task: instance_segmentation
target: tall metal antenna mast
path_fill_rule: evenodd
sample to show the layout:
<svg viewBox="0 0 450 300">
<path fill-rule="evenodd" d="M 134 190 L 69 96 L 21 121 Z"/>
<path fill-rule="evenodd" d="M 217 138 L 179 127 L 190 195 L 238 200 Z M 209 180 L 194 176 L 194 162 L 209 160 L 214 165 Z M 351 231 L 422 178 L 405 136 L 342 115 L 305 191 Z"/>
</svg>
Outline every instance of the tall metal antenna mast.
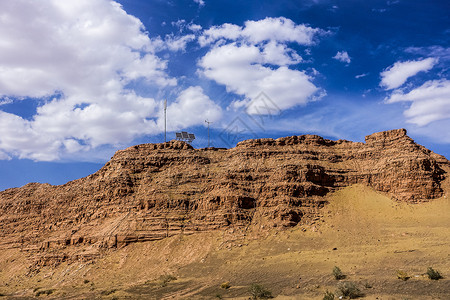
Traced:
<svg viewBox="0 0 450 300">
<path fill-rule="evenodd" d="M 167 101 L 165 98 L 164 105 L 164 142 L 166 142 L 166 136 L 167 124 L 166 119 L 167 121 Z"/>
<path fill-rule="evenodd" d="M 209 120 L 205 120 L 205 121 L 208 125 L 207 124 L 208 128 L 208 149 L 210 146 L 210 123 L 214 123 L 212 122 L 207 121 Z"/>
</svg>

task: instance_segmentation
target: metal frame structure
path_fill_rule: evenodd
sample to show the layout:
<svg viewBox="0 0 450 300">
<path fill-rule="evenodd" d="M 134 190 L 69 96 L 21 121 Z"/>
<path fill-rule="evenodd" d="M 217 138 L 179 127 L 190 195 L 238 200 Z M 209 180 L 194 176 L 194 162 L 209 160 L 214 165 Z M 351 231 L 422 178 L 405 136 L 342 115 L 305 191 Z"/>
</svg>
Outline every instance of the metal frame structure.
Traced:
<svg viewBox="0 0 450 300">
<path fill-rule="evenodd" d="M 181 131 L 183 132 L 177 132 L 176 135 L 176 139 L 182 141 L 189 142 L 187 143 L 192 143 L 193 140 L 195 140 L 195 135 L 187 132 Z"/>
</svg>

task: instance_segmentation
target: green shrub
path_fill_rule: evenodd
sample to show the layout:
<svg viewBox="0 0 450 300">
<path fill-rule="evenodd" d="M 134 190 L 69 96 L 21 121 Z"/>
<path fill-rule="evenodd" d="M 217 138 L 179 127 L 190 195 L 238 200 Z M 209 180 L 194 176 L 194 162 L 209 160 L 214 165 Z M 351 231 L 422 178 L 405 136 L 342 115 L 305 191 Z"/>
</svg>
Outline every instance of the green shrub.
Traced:
<svg viewBox="0 0 450 300">
<path fill-rule="evenodd" d="M 407 281 L 410 277 L 406 272 L 401 270 L 397 270 L 397 278 L 403 280 L 403 281 Z"/>
<path fill-rule="evenodd" d="M 330 292 L 327 290 L 324 295 L 323 300 L 333 300 L 335 299 L 335 295 L 331 292 Z"/>
<path fill-rule="evenodd" d="M 427 276 L 428 274 L 429 279 L 434 280 L 438 280 L 443 278 L 440 273 L 436 270 L 435 271 L 432 267 L 428 267 L 427 272 Z"/>
<path fill-rule="evenodd" d="M 336 280 L 340 280 L 345 278 L 345 274 L 344 276 L 340 268 L 336 266 L 333 269 L 332 273 L 334 277 Z"/>
<path fill-rule="evenodd" d="M 337 291 L 336 293 L 344 298 L 353 299 L 358 298 L 363 296 L 363 293 L 358 289 L 354 283 L 350 282 L 342 282 L 338 284 Z"/>
<path fill-rule="evenodd" d="M 272 293 L 264 287 L 262 285 L 256 284 L 252 284 L 250 288 L 250 292 L 252 296 L 252 299 L 264 299 L 273 298 Z"/>
</svg>

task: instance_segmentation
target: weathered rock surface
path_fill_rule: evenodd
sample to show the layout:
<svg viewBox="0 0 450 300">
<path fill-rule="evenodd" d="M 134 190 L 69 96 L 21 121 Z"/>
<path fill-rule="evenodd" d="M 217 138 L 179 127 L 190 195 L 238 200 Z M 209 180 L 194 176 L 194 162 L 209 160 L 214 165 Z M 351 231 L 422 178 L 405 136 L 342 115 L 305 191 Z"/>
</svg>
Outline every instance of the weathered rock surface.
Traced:
<svg viewBox="0 0 450 300">
<path fill-rule="evenodd" d="M 241 142 L 233 149 L 194 149 L 184 142 L 173 141 L 162 144 L 144 144 L 118 151 L 107 164 L 96 173 L 60 186 L 32 183 L 25 186 L 0 192 L 0 248 L 17 247 L 40 254 L 39 265 L 46 265 L 70 259 L 90 259 L 98 255 L 98 249 L 122 246 L 134 242 L 156 240 L 178 234 L 186 234 L 235 226 L 254 226 L 258 228 L 276 226 L 293 226 L 317 217 L 321 207 L 326 204 L 323 196 L 337 189 L 357 183 L 365 184 L 400 201 L 415 202 L 425 201 L 442 196 L 441 182 L 446 175 L 442 167 L 450 165 L 448 160 L 417 144 L 406 135 L 406 130 L 400 129 L 368 135 L 364 144 L 342 140 L 333 141 L 314 135 L 294 136 L 276 139 L 249 140 Z"/>
</svg>

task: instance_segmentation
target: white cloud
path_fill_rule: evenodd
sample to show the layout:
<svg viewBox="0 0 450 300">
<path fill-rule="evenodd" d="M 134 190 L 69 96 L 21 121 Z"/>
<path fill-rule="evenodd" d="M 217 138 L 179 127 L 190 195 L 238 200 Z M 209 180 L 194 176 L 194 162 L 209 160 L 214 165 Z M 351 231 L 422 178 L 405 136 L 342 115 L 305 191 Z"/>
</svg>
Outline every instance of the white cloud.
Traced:
<svg viewBox="0 0 450 300">
<path fill-rule="evenodd" d="M 0 9 L 4 16 L 1 20 L 0 32 L 2 42 L 9 46 L 0 48 L 0 94 L 5 95 L 41 97 L 50 95 L 57 91 L 71 93 L 80 87 L 96 94 L 102 90 L 105 78 L 113 78 L 118 82 L 130 80 L 123 73 L 122 77 L 115 75 L 130 64 L 143 61 L 137 51 L 143 51 L 150 55 L 152 51 L 150 41 L 144 32 L 142 23 L 136 18 L 126 14 L 117 3 L 103 0 L 85 1 L 52 1 L 48 0 L 33 4 L 23 0 L 12 3 L 3 1 L 0 5 Z M 173 80 L 168 78 L 163 71 L 165 64 L 160 62 L 141 76 L 153 78 L 156 71 L 162 85 L 173 84 Z M 160 60 L 156 57 L 152 57 L 156 61 Z"/>
<path fill-rule="evenodd" d="M 404 113 L 409 122 L 420 126 L 424 126 L 436 121 L 450 118 L 450 81 L 444 79 L 442 80 L 436 80 L 428 81 L 421 86 L 416 88 L 405 94 L 401 91 L 398 90 L 391 94 L 386 100 L 387 103 L 406 102 L 411 102 L 410 106 Z"/>
<path fill-rule="evenodd" d="M 362 73 L 364 74 L 359 74 L 354 77 L 357 79 L 362 78 L 367 76 L 370 74 L 368 73 Z"/>
<path fill-rule="evenodd" d="M 311 101 L 313 94 L 319 89 L 311 82 L 312 78 L 301 71 L 289 69 L 285 64 L 291 63 L 294 59 L 287 53 L 285 48 L 280 48 L 277 56 L 266 56 L 265 48 L 261 49 L 254 45 L 242 45 L 240 46 L 235 43 L 225 45 L 212 48 L 200 61 L 199 65 L 202 69 L 202 74 L 208 78 L 226 86 L 227 91 L 245 96 L 245 100 L 233 103 L 235 107 L 239 107 L 253 99 L 255 99 L 262 91 L 281 109 L 287 109 Z M 246 110 L 250 113 L 257 114 L 258 112 L 253 106 L 249 106 Z M 268 63 L 276 65 L 281 64 L 274 69 L 263 65 Z"/>
<path fill-rule="evenodd" d="M 0 112 L 0 149 L 3 158 L 13 156 L 38 160 L 53 160 L 76 151 L 89 150 L 99 145 L 125 143 L 140 135 L 161 132 L 156 123 L 159 104 L 153 99 L 139 96 L 126 87 L 135 80 L 141 80 L 157 88 L 176 85 L 177 81 L 166 74 L 167 63 L 155 55 L 157 48 L 162 47 L 161 41 L 149 39 L 141 22 L 136 18 L 126 13 L 118 3 L 105 0 L 47 0 L 36 2 L 19 0 L 0 2 L 0 45 L 0 97 L 22 98 L 28 102 L 30 97 L 48 99 L 44 105 L 38 107 L 37 112 L 29 121 L 17 115 Z M 173 49 L 182 49 L 189 38 L 173 40 L 171 44 Z M 52 98 L 56 93 L 63 96 Z"/>
<path fill-rule="evenodd" d="M 0 106 L 9 104 L 13 103 L 13 100 L 12 99 L 8 97 L 4 97 L 4 98 L 0 100 Z"/>
<path fill-rule="evenodd" d="M 263 63 L 275 65 L 286 65 L 297 64 L 301 62 L 302 58 L 293 50 L 289 48 L 284 44 L 280 44 L 274 41 L 271 41 L 263 46 Z"/>
<path fill-rule="evenodd" d="M 347 52 L 348 51 L 338 51 L 336 55 L 332 58 L 348 64 L 352 61 L 351 60 Z"/>
<path fill-rule="evenodd" d="M 255 43 L 266 41 L 291 42 L 295 42 L 301 45 L 311 45 L 313 42 L 313 38 L 323 31 L 319 29 L 310 27 L 303 24 L 296 25 L 292 20 L 282 17 L 278 18 L 268 18 L 258 21 L 247 21 L 241 34 L 248 40 Z"/>
<path fill-rule="evenodd" d="M 194 23 L 190 24 L 186 27 L 190 30 L 194 32 L 197 32 L 201 30 L 202 28 L 202 26 L 197 24 L 192 24 Z"/>
<path fill-rule="evenodd" d="M 183 128 L 195 125 L 204 124 L 205 118 L 213 122 L 219 120 L 222 114 L 222 109 L 216 104 L 206 95 L 201 87 L 196 86 L 194 87 L 190 87 L 181 92 L 176 101 L 168 106 L 167 111 L 168 119 L 167 121 L 168 129 L 172 131 L 179 130 Z M 162 122 L 161 118 L 159 122 Z"/>
<path fill-rule="evenodd" d="M 218 40 L 225 39 L 232 40 L 236 40 L 241 37 L 242 31 L 242 27 L 232 24 L 226 23 L 219 26 L 214 26 L 204 31 L 202 35 L 198 38 L 199 43 L 202 47 L 212 43 Z"/>
<path fill-rule="evenodd" d="M 263 98 L 258 98 L 262 91 L 278 109 L 284 110 L 316 100 L 324 95 L 312 82 L 313 78 L 303 71 L 291 69 L 288 66 L 300 63 L 302 59 L 295 50 L 289 47 L 287 43 L 295 43 L 299 45 L 311 45 L 317 35 L 322 34 L 322 30 L 309 27 L 303 24 L 299 25 L 288 19 L 282 18 L 268 18 L 257 21 L 246 21 L 244 27 L 233 24 L 225 24 L 205 30 L 199 40 L 201 46 L 212 46 L 207 54 L 199 60 L 200 74 L 225 86 L 228 92 L 232 92 L 238 95 L 245 96 L 243 100 L 234 101 L 231 106 L 236 109 L 246 107 L 248 114 L 264 114 L 264 112 L 256 108 L 264 104 L 259 102 Z"/>
<path fill-rule="evenodd" d="M 61 146 L 61 142 L 48 136 L 42 135 L 31 128 L 31 122 L 23 119 L 18 116 L 0 111 L 0 148 L 3 153 L 7 153 L 11 156 L 16 156 L 20 158 L 27 158 L 46 161 L 53 160 L 58 158 L 58 150 Z M 43 151 L 40 149 L 46 149 Z"/>
<path fill-rule="evenodd" d="M 11 157 L 9 155 L 2 151 L 0 151 L 0 160 L 11 160 Z"/>
<path fill-rule="evenodd" d="M 433 57 L 438 58 L 440 63 L 441 62 L 450 60 L 450 47 L 443 47 L 439 45 L 432 45 L 434 46 L 422 47 L 409 47 L 405 49 L 405 52 L 417 55 Z"/>
<path fill-rule="evenodd" d="M 174 21 L 171 22 L 171 25 L 178 28 L 181 31 L 183 31 L 186 26 L 186 20 L 182 19 L 177 20 L 176 22 Z"/>
<path fill-rule="evenodd" d="M 413 61 L 397 62 L 380 73 L 382 80 L 381 78 L 380 86 L 385 88 L 387 90 L 395 89 L 401 86 L 411 77 L 415 75 L 420 72 L 426 72 L 432 69 L 434 65 L 439 61 L 435 58 L 430 57 L 426 59 Z"/>
<path fill-rule="evenodd" d="M 180 36 L 176 37 L 172 35 L 167 35 L 166 38 L 165 43 L 168 49 L 172 51 L 185 51 L 187 44 L 192 41 L 196 39 L 194 34 L 190 34 L 188 35 Z"/>
<path fill-rule="evenodd" d="M 116 144 L 128 142 L 140 134 L 158 132 L 154 121 L 148 121 L 147 118 L 155 117 L 157 112 L 157 103 L 154 99 L 140 97 L 131 92 L 126 94 L 120 94 L 112 93 L 104 97 L 101 102 L 87 103 L 80 106 L 79 104 L 82 100 L 72 96 L 61 101 L 53 101 L 48 104 L 38 108 L 38 113 L 31 124 L 31 128 L 35 131 L 61 141 L 73 138 L 87 142 L 89 146 L 96 147 L 103 144 Z"/>
<path fill-rule="evenodd" d="M 198 6 L 204 6 L 205 4 L 204 0 L 192 0 L 196 3 L 200 5 Z"/>
<path fill-rule="evenodd" d="M 322 30 L 317 28 L 313 28 L 303 24 L 296 25 L 292 20 L 283 17 L 275 18 L 268 17 L 258 21 L 247 21 L 243 27 L 237 25 L 226 23 L 222 25 L 212 27 L 209 29 L 204 31 L 202 36 L 198 39 L 201 46 L 207 45 L 223 39 L 234 41 L 240 39 L 246 42 L 254 44 L 270 41 L 283 42 L 294 42 L 300 45 L 310 45 L 314 43 L 314 38 L 315 36 L 326 33 Z"/>
</svg>

